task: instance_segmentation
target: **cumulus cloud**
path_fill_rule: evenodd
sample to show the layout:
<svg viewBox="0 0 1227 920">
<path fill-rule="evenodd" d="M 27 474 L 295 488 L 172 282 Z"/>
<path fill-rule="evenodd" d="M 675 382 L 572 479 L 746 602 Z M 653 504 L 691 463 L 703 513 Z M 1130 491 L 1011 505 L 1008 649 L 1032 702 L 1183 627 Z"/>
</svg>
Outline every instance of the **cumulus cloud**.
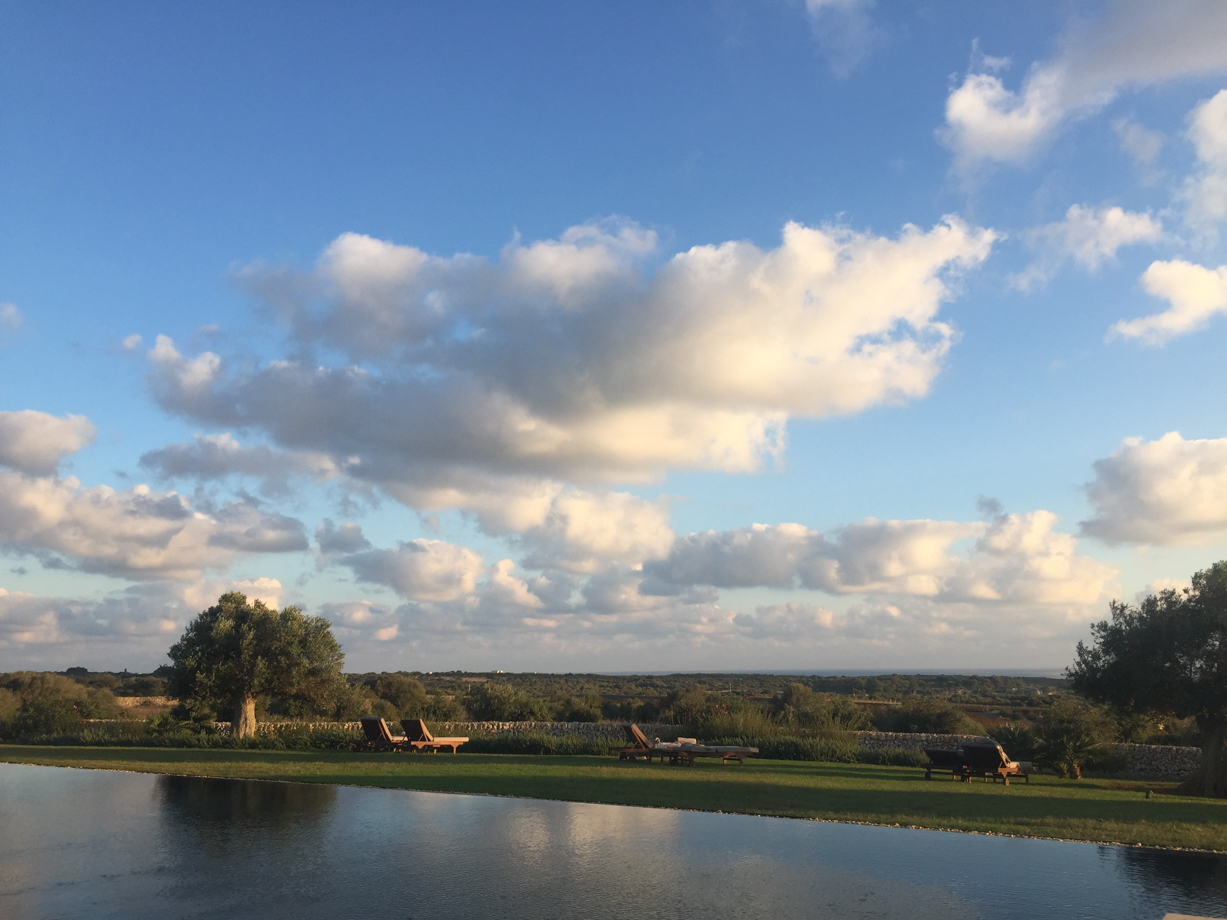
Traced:
<svg viewBox="0 0 1227 920">
<path fill-rule="evenodd" d="M 1054 532 L 1056 516 L 1043 510 L 1024 514 L 1000 515 L 990 522 L 880 521 L 873 518 L 846 526 L 829 537 L 798 524 L 760 525 L 729 531 L 699 533 L 680 539 L 667 559 L 643 566 L 646 578 L 641 591 L 659 592 L 659 584 L 746 587 L 807 588 L 835 594 L 893 595 L 926 597 L 947 602 L 997 602 L 1043 604 L 1092 604 L 1100 598 L 1116 570 L 1077 553 L 1073 536 Z M 958 543 L 970 543 L 966 555 L 956 551 Z"/>
<path fill-rule="evenodd" d="M 261 577 L 238 579 L 200 579 L 187 582 L 165 581 L 142 582 L 98 597 L 81 598 L 44 596 L 0 587 L 0 669 L 40 667 L 63 669 L 66 661 L 91 667 L 115 668 L 117 659 L 132 669 L 149 670 L 164 662 L 167 648 L 182 633 L 189 620 L 227 591 L 238 590 L 273 607 L 279 606 L 282 585 L 275 578 Z"/>
<path fill-rule="evenodd" d="M 337 527 L 331 519 L 326 519 L 314 532 L 322 554 L 349 554 L 371 549 L 372 545 L 364 535 L 360 526 L 353 522 L 344 522 Z"/>
<path fill-rule="evenodd" d="M 1169 432 L 1155 441 L 1127 438 L 1114 453 L 1093 463 L 1095 478 L 1085 488 L 1095 514 L 1081 524 L 1082 532 L 1110 543 L 1132 543 L 1150 545 L 1205 545 L 1227 533 L 1227 439 L 1186 440 L 1177 432 Z"/>
<path fill-rule="evenodd" d="M 1215 0 L 1196 0 L 1175 4 L 1158 4 L 1137 0 L 1110 4 L 1100 20 L 1078 20 L 1063 32 L 1055 56 L 1032 65 L 1017 91 L 1007 88 L 998 75 L 972 72 L 947 97 L 945 126 L 938 134 L 955 155 L 955 168 L 965 174 L 982 162 L 1022 163 L 1028 160 L 1067 118 L 1100 110 L 1123 92 L 1176 79 L 1209 75 L 1227 70 L 1227 7 Z"/>
<path fill-rule="evenodd" d="M 747 472 L 781 450 L 788 417 L 828 417 L 925 396 L 952 342 L 953 330 L 936 315 L 951 291 L 946 278 L 986 259 L 995 235 L 950 218 L 927 232 L 909 226 L 895 239 L 790 223 L 778 248 L 765 251 L 745 241 L 694 247 L 649 273 L 641 264 L 652 234 L 622 222 L 573 228 L 556 241 L 509 244 L 496 264 L 467 254 L 447 258 L 349 233 L 336 240 L 308 276 L 252 267 L 242 279 L 288 327 L 298 350 L 324 345 L 347 354 L 351 364 L 336 367 L 292 357 L 252 368 L 207 352 L 188 359 L 163 335 L 150 352 L 152 390 L 165 409 L 220 426 L 262 428 L 281 449 L 325 453 L 352 476 L 413 495 L 439 494 L 459 480 L 493 482 L 495 491 L 509 478 L 562 481 L 649 481 L 672 467 Z"/>
<path fill-rule="evenodd" d="M 1132 320 L 1116 322 L 1108 331 L 1108 340 L 1118 337 L 1136 339 L 1149 346 L 1162 346 L 1174 337 L 1204 328 L 1216 314 L 1227 312 L 1227 266 L 1211 269 L 1181 260 L 1153 262 L 1140 279 L 1148 293 L 1168 300 L 1171 305 L 1166 311 Z"/>
<path fill-rule="evenodd" d="M 1189 139 L 1194 143 L 1199 164 L 1198 170 L 1186 180 L 1181 195 L 1187 205 L 1186 220 L 1194 228 L 1207 237 L 1214 238 L 1219 224 L 1227 217 L 1227 90 L 1222 90 L 1213 97 L 1197 106 L 1190 115 Z"/>
<path fill-rule="evenodd" d="M 438 540 L 418 539 L 401 543 L 394 549 L 373 549 L 349 555 L 341 559 L 341 563 L 350 568 L 360 581 L 388 586 L 405 598 L 422 601 L 451 601 L 473 593 L 478 578 L 484 573 L 485 567 L 480 556 L 467 548 Z"/>
<path fill-rule="evenodd" d="M 143 342 L 143 337 L 139 334 L 134 333 L 127 336 L 122 339 L 120 345 L 121 350 L 128 352 L 132 352 L 139 348 Z"/>
<path fill-rule="evenodd" d="M 140 457 L 140 464 L 163 479 L 190 478 L 200 481 L 221 480 L 233 475 L 249 476 L 261 480 L 263 489 L 272 494 L 285 494 L 289 489 L 289 480 L 296 476 L 307 476 L 320 481 L 338 477 L 343 470 L 329 457 L 323 453 L 278 451 L 264 444 L 242 445 L 229 432 L 212 435 L 197 434 L 191 443 L 171 444 L 159 449 L 147 452 Z"/>
<path fill-rule="evenodd" d="M 515 536 L 515 542 L 529 553 L 525 563 L 532 568 L 590 572 L 612 564 L 633 564 L 666 555 L 675 537 L 669 522 L 669 508 L 663 500 L 649 501 L 624 492 L 572 488 L 551 480 L 465 478 L 452 476 L 447 486 L 389 486 L 390 493 L 413 507 L 424 510 L 459 509 L 473 515 L 487 534 Z"/>
<path fill-rule="evenodd" d="M 1063 220 L 1029 231 L 1026 242 L 1038 253 L 1035 261 L 1022 273 L 1011 278 L 1014 285 L 1024 290 L 1046 283 L 1055 275 L 1064 261 L 1071 258 L 1089 271 L 1097 271 L 1102 264 L 1115 258 L 1117 250 L 1122 246 L 1159 241 L 1163 238 L 1162 223 L 1148 214 L 1126 211 L 1117 206 L 1096 208 L 1073 204 L 1068 210 Z"/>
<path fill-rule="evenodd" d="M 34 477 L 12 472 L 0 472 L 0 547 L 10 552 L 35 554 L 46 564 L 135 579 L 196 578 L 206 569 L 224 571 L 239 554 L 300 551 L 308 546 L 301 523 L 284 515 L 265 513 L 243 503 L 232 503 L 209 513 L 193 509 L 183 497 L 173 492 L 157 493 L 142 484 L 122 492 L 103 486 L 84 488 L 76 478 Z"/>
<path fill-rule="evenodd" d="M 850 75 L 883 41 L 885 34 L 874 22 L 871 15 L 876 0 L 806 0 L 805 5 L 812 28 L 834 74 L 841 79 Z"/>
<path fill-rule="evenodd" d="M 96 432 L 93 425 L 85 416 L 71 415 L 59 417 L 32 410 L 0 412 L 0 465 L 34 475 L 48 475 L 55 472 L 63 458 L 94 442 Z"/>
</svg>

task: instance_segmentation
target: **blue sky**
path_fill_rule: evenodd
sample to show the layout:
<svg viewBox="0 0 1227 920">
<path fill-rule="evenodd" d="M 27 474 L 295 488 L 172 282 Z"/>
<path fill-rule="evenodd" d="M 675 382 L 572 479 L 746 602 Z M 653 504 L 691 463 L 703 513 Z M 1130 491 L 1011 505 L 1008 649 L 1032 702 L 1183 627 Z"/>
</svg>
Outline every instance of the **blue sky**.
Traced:
<svg viewBox="0 0 1227 920">
<path fill-rule="evenodd" d="M 1227 251 L 1227 11 L 1219 3 L 877 4 L 864 0 L 615 4 L 37 4 L 0 9 L 0 668 L 152 668 L 192 616 L 229 588 L 330 618 L 354 668 L 623 670 L 1062 667 L 1111 600 L 1178 585 L 1227 553 Z"/>
</svg>

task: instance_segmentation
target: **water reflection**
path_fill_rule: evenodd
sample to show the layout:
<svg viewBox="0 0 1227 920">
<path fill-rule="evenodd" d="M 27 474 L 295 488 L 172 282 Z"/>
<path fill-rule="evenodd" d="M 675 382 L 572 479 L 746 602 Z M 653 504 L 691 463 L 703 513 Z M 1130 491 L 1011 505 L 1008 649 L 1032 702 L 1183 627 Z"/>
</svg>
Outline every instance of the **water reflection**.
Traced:
<svg viewBox="0 0 1227 920">
<path fill-rule="evenodd" d="M 721 917 L 726 918 L 994 918 L 1074 917 L 1159 918 L 1167 911 L 1227 917 L 1227 860 L 1214 856 L 650 809 L 306 785 L 166 777 L 1 765 L 0 778 L 0 918 L 123 918 L 135 916 L 202 918 L 523 918 Z"/>
</svg>

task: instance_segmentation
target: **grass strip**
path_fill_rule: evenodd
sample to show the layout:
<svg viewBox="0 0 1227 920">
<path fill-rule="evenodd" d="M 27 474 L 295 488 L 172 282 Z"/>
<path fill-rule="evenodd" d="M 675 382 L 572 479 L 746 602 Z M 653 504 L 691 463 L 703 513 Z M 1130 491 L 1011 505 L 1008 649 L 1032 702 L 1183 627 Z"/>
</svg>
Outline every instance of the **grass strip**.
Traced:
<svg viewBox="0 0 1227 920">
<path fill-rule="evenodd" d="M 373 754 L 320 751 L 256 751 L 0 745 L 0 762 L 217 777 L 335 784 L 768 815 L 1103 842 L 1227 851 L 1227 801 L 1176 796 L 1173 784 L 1089 778 L 1077 781 L 1035 775 L 1028 784 L 957 783 L 946 779 L 925 780 L 921 770 L 906 767 L 752 760 L 742 766 L 703 762 L 692 768 L 619 762 L 613 758 L 466 754 Z"/>
</svg>

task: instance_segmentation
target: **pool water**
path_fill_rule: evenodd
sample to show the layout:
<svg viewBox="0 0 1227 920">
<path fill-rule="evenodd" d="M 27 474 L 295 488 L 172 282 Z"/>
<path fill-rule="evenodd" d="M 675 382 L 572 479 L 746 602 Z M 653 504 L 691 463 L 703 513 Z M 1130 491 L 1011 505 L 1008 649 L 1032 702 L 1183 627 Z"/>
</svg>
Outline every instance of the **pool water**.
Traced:
<svg viewBox="0 0 1227 920">
<path fill-rule="evenodd" d="M 7 920 L 93 918 L 471 918 L 849 918 L 1036 920 L 1049 917 L 1159 920 L 1167 911 L 1227 918 L 1227 856 L 644 808 L 416 792 L 0 765 L 0 916 Z"/>
</svg>

